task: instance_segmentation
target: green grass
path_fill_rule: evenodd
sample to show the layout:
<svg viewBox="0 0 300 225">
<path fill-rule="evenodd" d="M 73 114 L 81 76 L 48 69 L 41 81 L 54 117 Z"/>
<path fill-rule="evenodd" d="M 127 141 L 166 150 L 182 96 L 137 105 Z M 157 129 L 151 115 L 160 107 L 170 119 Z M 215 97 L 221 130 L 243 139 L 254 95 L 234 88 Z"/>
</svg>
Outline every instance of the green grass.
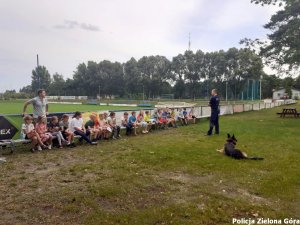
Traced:
<svg viewBox="0 0 300 225">
<path fill-rule="evenodd" d="M 84 105 L 86 104 L 80 105 L 75 105 L 67 104 L 69 105 L 61 104 L 56 104 L 53 103 L 49 104 L 49 112 L 64 112 L 85 111 L 91 111 L 112 110 L 128 110 L 139 109 L 139 107 L 134 107 L 114 106 L 109 106 L 89 105 Z M 23 110 L 24 102 L 26 101 L 0 101 L 0 114 L 21 114 Z M 27 113 L 32 113 L 32 105 L 29 105 L 27 109 Z"/>
<path fill-rule="evenodd" d="M 232 218 L 252 218 L 259 217 L 276 219 L 291 218 L 300 219 L 300 176 L 299 165 L 300 119 L 290 118 L 280 118 L 275 114 L 282 108 L 277 108 L 254 112 L 250 112 L 221 117 L 220 122 L 221 132 L 220 136 L 204 137 L 209 123 L 205 118 L 195 125 L 160 131 L 128 138 L 124 137 L 120 140 L 104 142 L 94 147 L 85 145 L 72 149 L 45 151 L 39 154 L 33 154 L 23 147 L 15 154 L 6 156 L 8 162 L 0 165 L 0 174 L 1 224 L 118 224 L 138 225 L 163 224 L 206 224 L 232 224 Z M 224 144 L 227 132 L 234 133 L 238 139 L 237 147 L 245 151 L 251 156 L 260 156 L 266 158 L 262 161 L 239 161 L 224 156 L 217 152 Z"/>
<path fill-rule="evenodd" d="M 85 111 L 89 111 L 112 110 L 127 110 L 138 109 L 142 107 L 137 107 L 115 106 L 109 106 L 89 105 L 85 104 L 79 105 L 70 105 L 50 103 L 49 106 L 49 112 L 64 112 Z M 8 101 L 0 100 L 0 114 L 21 114 L 23 109 L 24 103 L 27 100 L 16 100 Z M 189 102 L 194 103 L 197 105 L 203 105 L 207 106 L 207 100 L 202 100 L 200 101 L 198 100 L 194 102 L 193 101 L 189 99 L 180 100 L 176 100 L 172 99 L 174 100 L 160 100 L 162 101 L 166 101 Z M 222 104 L 234 104 L 255 103 L 252 101 L 235 101 L 227 102 L 223 101 Z M 116 100 L 112 100 L 107 103 L 121 103 L 125 104 L 129 102 L 131 104 L 133 104 L 133 102 Z M 32 113 L 32 107 L 30 104 L 27 109 L 27 113 Z M 157 102 L 152 102 L 153 105 L 157 104 Z M 138 101 L 134 103 L 143 103 Z"/>
</svg>

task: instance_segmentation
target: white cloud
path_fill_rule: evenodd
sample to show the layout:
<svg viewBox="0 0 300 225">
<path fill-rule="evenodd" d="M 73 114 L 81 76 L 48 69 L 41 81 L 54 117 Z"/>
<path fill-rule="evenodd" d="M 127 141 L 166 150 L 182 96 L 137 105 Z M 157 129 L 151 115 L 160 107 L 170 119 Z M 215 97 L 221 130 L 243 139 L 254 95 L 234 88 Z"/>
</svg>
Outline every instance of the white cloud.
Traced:
<svg viewBox="0 0 300 225">
<path fill-rule="evenodd" d="M 66 0 L 62 1 L 32 0 L 23 1 L 11 0 L 2 0 L 0 11 L 0 77 L 6 76 L 5 81 L 0 83 L 0 91 L 10 88 L 19 88 L 30 83 L 31 70 L 36 66 L 36 54 L 40 55 L 40 64 L 45 65 L 51 74 L 57 72 L 62 74 L 66 77 L 71 77 L 78 64 L 89 60 L 100 61 L 106 59 L 113 61 L 125 62 L 133 56 L 137 58 L 147 55 L 153 55 L 157 54 L 164 55 L 170 58 L 185 51 L 188 46 L 188 32 L 192 33 L 192 50 L 200 49 L 209 51 L 236 46 L 241 38 L 251 36 L 259 37 L 265 34 L 262 25 L 268 21 L 269 17 L 275 10 L 267 6 L 263 7 L 250 4 L 250 0 L 241 1 L 237 0 L 226 1 L 216 0 L 149 0 Z"/>
</svg>

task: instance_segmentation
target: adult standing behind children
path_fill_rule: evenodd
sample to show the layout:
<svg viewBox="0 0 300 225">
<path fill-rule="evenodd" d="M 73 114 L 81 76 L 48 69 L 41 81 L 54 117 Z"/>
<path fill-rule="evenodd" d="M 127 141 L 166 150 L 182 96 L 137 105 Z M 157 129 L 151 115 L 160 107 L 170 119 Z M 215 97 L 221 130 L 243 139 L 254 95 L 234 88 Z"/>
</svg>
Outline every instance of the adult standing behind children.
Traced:
<svg viewBox="0 0 300 225">
<path fill-rule="evenodd" d="M 46 93 L 44 89 L 40 89 L 39 91 L 38 89 L 38 96 L 29 100 L 26 102 L 25 103 L 23 109 L 23 116 L 25 115 L 26 111 L 28 105 L 31 104 L 33 105 L 33 116 L 34 122 L 37 122 L 38 117 L 46 118 L 48 113 L 48 102 L 46 98 Z"/>
<path fill-rule="evenodd" d="M 213 127 L 215 127 L 215 134 L 219 135 L 219 116 L 220 110 L 219 108 L 220 100 L 218 96 L 217 91 L 216 89 L 212 89 L 211 94 L 212 96 L 210 100 L 209 105 L 211 108 L 210 126 L 210 127 L 206 135 L 209 136 L 211 136 L 212 135 Z"/>
</svg>

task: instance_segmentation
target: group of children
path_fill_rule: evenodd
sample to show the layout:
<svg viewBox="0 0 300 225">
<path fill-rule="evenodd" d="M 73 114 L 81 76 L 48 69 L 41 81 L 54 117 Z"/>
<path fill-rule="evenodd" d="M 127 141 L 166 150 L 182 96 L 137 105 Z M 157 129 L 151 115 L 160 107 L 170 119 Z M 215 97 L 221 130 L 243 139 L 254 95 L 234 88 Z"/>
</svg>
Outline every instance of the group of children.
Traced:
<svg viewBox="0 0 300 225">
<path fill-rule="evenodd" d="M 98 140 L 105 139 L 116 139 L 120 138 L 120 131 L 122 126 L 126 128 L 126 135 L 131 135 L 133 130 L 136 136 L 140 127 L 144 135 L 153 129 L 159 128 L 166 129 L 171 126 L 172 127 L 177 128 L 176 121 L 180 121 L 182 125 L 188 125 L 188 120 L 192 119 L 195 124 L 197 118 L 194 116 L 193 107 L 188 114 L 185 108 L 182 111 L 181 107 L 177 112 L 175 109 L 164 108 L 155 110 L 152 116 L 149 111 L 139 110 L 141 111 L 137 114 L 134 110 L 129 117 L 128 112 L 124 112 L 123 116 L 121 119 L 121 126 L 117 124 L 116 116 L 115 112 L 105 113 L 101 113 L 98 115 L 95 113 L 90 114 L 88 122 L 84 123 L 81 112 L 76 112 L 69 122 L 69 115 L 63 115 L 61 121 L 59 121 L 57 116 L 51 117 L 49 122 L 47 125 L 47 118 L 39 117 L 33 123 L 33 118 L 28 115 L 24 117 L 24 124 L 22 124 L 22 136 L 26 139 L 30 139 L 32 145 L 31 152 L 42 151 L 42 149 L 51 149 L 53 144 L 54 139 L 58 148 L 69 147 L 74 147 L 76 146 L 73 141 L 75 136 L 79 136 L 79 144 L 84 140 L 91 145 L 96 145 Z"/>
<path fill-rule="evenodd" d="M 40 117 L 33 123 L 33 118 L 28 115 L 24 117 L 24 124 L 22 124 L 22 129 L 21 133 L 24 139 L 29 139 L 32 141 L 32 145 L 31 152 L 38 151 L 42 151 L 42 149 L 52 149 L 52 145 L 53 137 L 56 136 L 59 148 L 63 148 L 63 145 L 74 147 L 73 141 L 74 135 L 69 129 L 68 124 L 69 117 L 66 115 L 63 116 L 61 121 L 59 122 L 57 116 L 53 116 L 49 124 L 47 124 L 46 118 Z"/>
<path fill-rule="evenodd" d="M 151 117 L 148 111 L 140 110 L 137 116 L 135 111 L 131 112 L 131 116 L 125 111 L 121 120 L 121 125 L 126 128 L 126 135 L 132 134 L 132 130 L 134 130 L 134 135 L 137 135 L 137 129 L 140 128 L 142 129 L 142 133 L 145 134 L 149 132 L 153 128 L 157 129 L 158 128 L 167 129 L 171 126 L 172 127 L 177 128 L 176 121 L 180 121 L 182 125 L 188 125 L 188 122 L 191 118 L 193 121 L 193 123 L 196 123 L 196 118 L 194 114 L 193 107 L 188 114 L 185 107 L 182 111 L 182 107 L 177 112 L 173 107 L 172 109 L 168 108 L 161 109 L 156 109 Z"/>
</svg>

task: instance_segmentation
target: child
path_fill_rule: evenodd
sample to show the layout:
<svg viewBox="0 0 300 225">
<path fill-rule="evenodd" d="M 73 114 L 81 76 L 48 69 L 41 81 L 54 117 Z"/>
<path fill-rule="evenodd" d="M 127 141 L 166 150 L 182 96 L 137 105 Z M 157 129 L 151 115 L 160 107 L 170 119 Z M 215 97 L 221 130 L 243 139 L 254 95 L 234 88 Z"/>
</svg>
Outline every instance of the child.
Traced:
<svg viewBox="0 0 300 225">
<path fill-rule="evenodd" d="M 82 136 L 81 137 L 79 140 L 80 143 L 81 141 L 82 143 L 83 139 L 88 143 L 92 145 L 97 145 L 97 142 L 92 142 L 89 137 L 90 133 L 90 131 L 85 129 L 84 124 L 83 126 L 83 121 L 81 112 L 76 111 L 71 121 L 70 126 L 70 130 L 76 135 Z"/>
<path fill-rule="evenodd" d="M 107 123 L 107 119 L 106 121 L 104 113 L 100 113 L 99 116 L 99 126 L 102 131 L 102 135 L 103 139 L 108 139 L 110 135 L 110 130 L 109 132 L 108 128 L 111 130 Z"/>
<path fill-rule="evenodd" d="M 168 119 L 168 109 L 166 108 L 164 108 L 160 118 L 160 123 L 163 124 L 163 128 L 166 129 L 168 129 L 168 126 L 170 122 Z"/>
<path fill-rule="evenodd" d="M 177 109 L 179 110 L 178 113 L 178 120 L 180 121 L 182 126 L 184 125 L 184 117 L 183 113 L 182 108 Z"/>
<path fill-rule="evenodd" d="M 35 129 L 37 133 L 38 133 L 40 137 L 42 142 L 48 144 L 48 149 L 51 150 L 52 148 L 52 136 L 51 134 L 46 131 L 48 131 L 47 128 L 46 121 L 45 123 L 46 118 L 39 116 L 37 119 L 37 124 L 36 122 Z"/>
<path fill-rule="evenodd" d="M 146 123 L 147 121 L 148 131 L 151 131 L 152 130 L 152 126 L 155 125 L 154 120 L 155 119 L 151 119 L 149 112 L 150 111 L 145 111 L 144 120 Z"/>
<path fill-rule="evenodd" d="M 112 130 L 113 135 L 113 139 L 116 139 L 121 137 L 120 134 L 120 125 L 119 127 L 116 123 L 115 112 L 111 112 L 109 117 L 107 118 L 107 122 L 110 127 Z"/>
<path fill-rule="evenodd" d="M 183 119 L 184 125 L 186 125 L 187 127 L 188 123 L 188 114 L 186 110 L 186 108 L 184 108 L 182 113 L 183 115 Z"/>
<path fill-rule="evenodd" d="M 99 126 L 97 127 L 98 122 L 97 119 L 97 114 L 93 113 L 90 116 L 90 120 L 86 122 L 85 127 L 85 129 L 89 130 L 91 132 L 92 140 L 93 141 L 97 141 L 99 138 L 101 134 L 100 131 Z"/>
<path fill-rule="evenodd" d="M 136 117 L 136 112 L 134 111 L 132 111 L 132 114 L 129 118 L 129 122 L 130 130 L 133 126 L 134 130 L 134 135 L 138 135 L 137 134 L 136 130 L 139 125 L 139 124 Z"/>
<path fill-rule="evenodd" d="M 174 108 L 172 108 L 170 113 L 169 116 L 169 120 L 173 127 L 176 128 L 177 128 L 176 121 L 176 114 Z"/>
<path fill-rule="evenodd" d="M 140 110 L 140 112 L 137 118 L 137 119 L 143 130 L 142 131 L 143 135 L 144 134 L 148 133 L 147 126 L 148 128 L 148 124 L 144 119 L 144 111 L 142 110 Z"/>
<path fill-rule="evenodd" d="M 32 146 L 31 151 L 33 152 L 35 151 L 35 147 L 37 146 L 37 150 L 40 151 L 43 149 L 40 147 L 44 147 L 44 146 L 43 142 L 42 142 L 40 137 L 36 131 L 35 130 L 34 126 L 32 122 L 33 118 L 30 116 L 28 115 L 24 117 L 24 124 L 22 124 L 22 129 L 21 133 L 24 139 L 28 139 L 32 140 Z"/>
<path fill-rule="evenodd" d="M 162 109 L 158 109 L 157 112 L 156 111 L 154 115 L 155 121 L 157 128 L 162 128 L 163 125 L 162 120 Z"/>
<path fill-rule="evenodd" d="M 124 112 L 123 117 L 121 119 L 121 125 L 126 128 L 126 135 L 127 135 L 131 134 L 131 130 L 132 131 L 130 126 L 129 123 L 128 112 Z"/>
<path fill-rule="evenodd" d="M 74 142 L 73 144 L 74 134 L 74 133 L 69 130 L 69 116 L 65 114 L 62 117 L 62 119 L 59 123 L 60 129 L 64 138 L 68 140 L 67 142 L 67 146 L 70 147 L 74 147 L 76 146 Z"/>
<path fill-rule="evenodd" d="M 192 107 L 190 111 L 188 116 L 190 120 L 191 119 L 192 119 L 194 124 L 196 123 L 196 116 L 194 114 L 194 107 Z"/>
<path fill-rule="evenodd" d="M 59 143 L 59 148 L 63 148 L 62 143 L 62 142 L 67 143 L 67 142 L 63 136 L 61 131 L 60 130 L 58 119 L 58 117 L 57 116 L 53 116 L 50 121 L 49 126 L 48 124 L 48 129 L 51 133 L 52 136 L 56 136 L 57 137 L 58 145 Z"/>
</svg>

